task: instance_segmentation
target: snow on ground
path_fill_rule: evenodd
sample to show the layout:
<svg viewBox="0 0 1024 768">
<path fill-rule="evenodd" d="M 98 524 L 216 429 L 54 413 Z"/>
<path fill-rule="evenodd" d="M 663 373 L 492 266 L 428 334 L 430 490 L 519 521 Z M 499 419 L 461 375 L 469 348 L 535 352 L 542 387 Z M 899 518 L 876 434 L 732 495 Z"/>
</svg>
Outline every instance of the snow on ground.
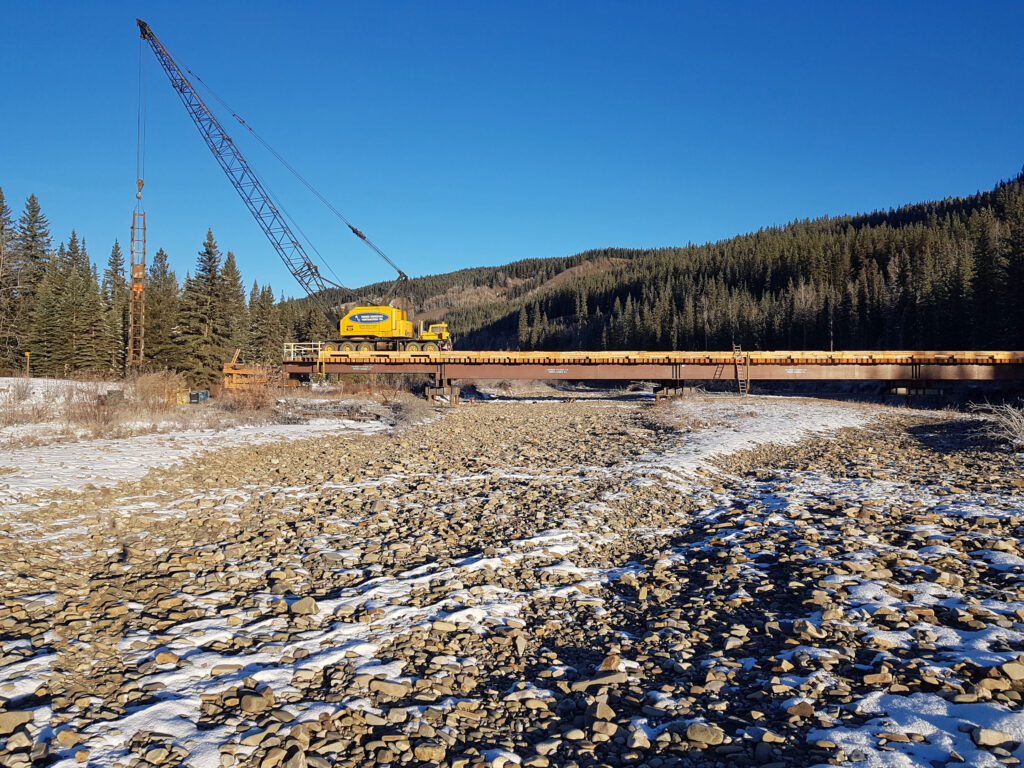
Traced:
<svg viewBox="0 0 1024 768">
<path fill-rule="evenodd" d="M 101 439 L 0 451 L 0 504 L 11 503 L 23 497 L 54 489 L 78 490 L 89 484 L 99 487 L 110 486 L 144 476 L 150 469 L 168 467 L 204 451 L 228 446 L 261 444 L 281 440 L 292 440 L 337 433 L 369 433 L 386 429 L 384 423 L 322 418 L 299 424 L 256 425 L 232 427 L 219 430 L 190 430 L 117 439 Z"/>
<path fill-rule="evenodd" d="M 81 395 L 92 396 L 104 393 L 110 389 L 124 389 L 123 382 L 81 381 L 62 379 L 10 377 L 0 377 L 0 405 L 27 408 L 45 405 L 56 401 Z"/>
<path fill-rule="evenodd" d="M 552 528 L 527 539 L 495 543 L 495 554 L 440 566 L 432 563 L 406 572 L 367 578 L 317 607 L 322 629 L 309 632 L 298 647 L 263 644 L 260 652 L 247 655 L 210 651 L 211 642 L 241 636 L 268 636 L 288 619 L 268 611 L 277 596 L 256 592 L 259 608 L 240 612 L 211 592 L 201 599 L 207 618 L 173 627 L 161 638 L 126 636 L 123 647 L 130 660 L 141 662 L 167 650 L 190 662 L 180 668 L 156 669 L 146 681 L 162 690 L 161 696 L 120 721 L 95 724 L 87 734 L 93 759 L 112 760 L 122 756 L 123 734 L 147 729 L 164 732 L 190 751 L 189 765 L 219 765 L 216 745 L 232 734 L 230 727 L 211 733 L 197 731 L 194 721 L 201 697 L 250 677 L 284 694 L 291 690 L 293 681 L 350 658 L 379 671 L 378 646 L 411 628 L 438 619 L 493 626 L 513 623 L 526 602 L 552 596 L 601 602 L 589 586 L 622 578 L 630 569 L 580 567 L 578 555 L 601 543 L 588 523 L 588 503 L 570 506 Z M 770 442 L 792 444 L 810 436 L 827 436 L 842 428 L 866 426 L 879 410 L 839 404 L 762 397 L 682 402 L 673 406 L 678 417 L 698 427 L 673 437 L 663 450 L 611 470 L 627 475 L 662 471 L 677 480 L 713 470 L 713 458 Z M 1024 742 L 1024 715 L 990 702 L 956 704 L 929 693 L 903 697 L 873 692 L 851 705 L 873 718 L 858 728 L 821 729 L 809 737 L 839 742 L 854 761 L 876 768 L 926 767 L 956 751 L 971 765 L 998 765 L 991 752 L 974 748 L 969 731 L 974 726 L 997 728 Z M 342 430 L 376 431 L 382 425 L 324 420 L 305 425 L 233 428 L 216 434 L 202 431 L 60 446 L 0 454 L 0 463 L 20 468 L 0 478 L 0 502 L 49 488 L 109 484 L 144 474 L 150 467 L 167 466 L 213 446 L 307 437 Z M 782 529 L 795 526 L 784 510 L 809 505 L 819 498 L 840 498 L 855 506 L 880 497 L 905 504 L 921 503 L 949 516 L 1022 514 L 983 494 L 964 493 L 953 499 L 899 482 L 828 477 L 792 471 L 799 488 L 782 496 L 775 489 L 786 477 L 754 485 L 744 516 L 727 518 L 734 500 L 724 491 L 707 514 L 730 522 L 714 531 L 715 540 L 697 541 L 665 555 L 669 561 L 723 540 L 733 547 L 763 535 L 766 526 Z M 457 582 L 459 574 L 534 558 L 580 579 L 576 583 L 519 593 L 497 588 L 452 591 L 440 602 L 414 607 L 403 605 L 403 597 L 430 585 Z M 936 604 L 966 608 L 971 599 L 924 582 L 916 593 L 898 596 L 867 569 L 850 578 L 848 622 L 861 629 L 872 629 L 862 618 L 883 605 L 901 612 L 912 606 Z M 935 641 L 943 652 L 932 662 L 939 674 L 954 674 L 950 667 L 968 656 L 990 664 L 1013 659 L 1000 645 L 1013 631 L 985 638 L 951 630 Z M 0 669 L 0 690 L 22 690 L 48 660 L 36 659 Z M 879 731 L 920 734 L 927 742 L 895 743 L 891 751 L 877 749 Z M 866 536 L 861 550 L 842 554 L 845 562 L 870 562 L 885 546 Z M 267 562 L 235 562 L 235 576 L 261 584 Z M 330 552 L 341 566 L 349 567 L 347 550 L 333 550 L 331 540 L 310 540 L 307 552 Z M 827 541 L 850 520 L 838 513 L 835 519 L 818 521 L 818 533 Z M 995 567 L 1019 567 L 1002 553 L 979 550 L 971 554 Z M 316 718 L 326 705 L 310 701 L 295 704 L 297 721 Z M 1016 602 L 991 599 L 984 608 L 1004 614 L 1024 607 Z M 294 494 L 296 503 L 318 491 L 311 488 L 270 489 L 266 492 Z M 916 550 L 922 561 L 947 554 L 939 544 Z M 767 578 L 765 561 L 748 566 L 751 583 Z M 932 626 L 923 623 L 888 639 L 896 644 Z M 352 622 L 352 612 L 374 610 L 372 622 Z M 337 518 L 338 526 L 356 526 L 360 521 L 347 513 Z M 509 469 L 526 477 L 542 478 L 527 468 Z M 76 763 L 69 755 L 56 765 L 69 768 Z M 806 617 L 815 624 L 822 622 L 819 612 Z M 46 711 L 39 709 L 37 723 L 45 721 Z M 801 681 L 794 677 L 785 680 L 796 688 Z"/>
<path fill-rule="evenodd" d="M 866 406 L 852 406 L 847 404 L 769 396 L 753 396 L 746 398 L 704 398 L 675 402 L 673 413 L 686 429 L 688 423 L 695 426 L 686 435 L 681 445 L 668 446 L 666 451 L 649 456 L 645 462 L 678 475 L 687 476 L 710 467 L 713 458 L 769 443 L 793 445 L 811 436 L 826 436 L 844 428 L 862 427 L 876 417 L 880 410 Z"/>
</svg>

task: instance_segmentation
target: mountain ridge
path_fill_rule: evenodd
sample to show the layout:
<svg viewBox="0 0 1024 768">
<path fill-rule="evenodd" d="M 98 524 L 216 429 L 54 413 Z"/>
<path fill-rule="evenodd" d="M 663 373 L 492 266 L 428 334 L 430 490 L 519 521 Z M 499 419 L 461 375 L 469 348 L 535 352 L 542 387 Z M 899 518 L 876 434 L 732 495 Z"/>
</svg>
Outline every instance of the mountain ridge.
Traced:
<svg viewBox="0 0 1024 768">
<path fill-rule="evenodd" d="M 760 348 L 798 348 L 993 347 L 1020 344 L 1024 329 L 1021 302 L 1012 286 L 1024 284 L 1024 228 L 1024 171 L 984 192 L 857 214 L 802 219 L 703 244 L 646 249 L 600 248 L 560 257 L 528 258 L 493 267 L 477 267 L 409 279 L 401 290 L 415 315 L 426 320 L 447 319 L 461 348 L 502 349 L 675 349 L 728 348 L 731 343 Z M 384 281 L 332 296 L 333 301 L 384 295 L 390 284 Z"/>
</svg>

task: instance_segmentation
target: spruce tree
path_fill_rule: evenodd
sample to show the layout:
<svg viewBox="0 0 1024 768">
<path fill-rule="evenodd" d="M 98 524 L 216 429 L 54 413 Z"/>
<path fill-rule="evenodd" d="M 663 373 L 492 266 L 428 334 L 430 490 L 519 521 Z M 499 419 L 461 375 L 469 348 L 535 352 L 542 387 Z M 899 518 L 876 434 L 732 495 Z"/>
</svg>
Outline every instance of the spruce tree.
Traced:
<svg viewBox="0 0 1024 768">
<path fill-rule="evenodd" d="M 175 273 L 170 269 L 167 255 L 163 249 L 159 249 L 150 264 L 146 287 L 145 318 L 144 363 L 148 370 L 174 369 L 179 367 L 183 360 L 175 334 L 178 322 L 180 292 Z"/>
<path fill-rule="evenodd" d="M 10 207 L 6 204 L 2 188 L 0 188 L 0 369 L 10 369 L 19 368 L 21 361 L 17 359 L 18 349 L 18 336 L 16 331 L 18 282 L 14 264 L 13 237 L 14 233 Z"/>
<path fill-rule="evenodd" d="M 42 212 L 37 197 L 33 194 L 27 198 L 24 210 L 15 228 L 12 245 L 15 256 L 15 270 L 19 275 L 19 281 L 23 287 L 23 296 L 31 296 L 33 288 L 41 279 L 46 266 L 52 244 L 48 220 Z"/>
<path fill-rule="evenodd" d="M 105 367 L 108 372 L 120 375 L 125 369 L 128 335 L 128 315 L 129 291 L 125 274 L 125 262 L 118 241 L 115 239 L 103 276 L 101 291 L 103 319 L 103 340 Z"/>
<path fill-rule="evenodd" d="M 26 350 L 31 336 L 30 324 L 37 287 L 43 276 L 52 246 L 49 223 L 42 211 L 37 198 L 33 193 L 26 201 L 25 208 L 14 229 L 10 244 L 12 255 L 11 271 L 16 285 L 15 296 L 16 303 L 13 332 L 17 346 L 16 357 Z"/>
<path fill-rule="evenodd" d="M 326 313 L 319 303 L 313 302 L 303 315 L 301 331 L 298 335 L 298 341 L 307 342 L 325 341 L 337 338 L 338 330 L 330 321 Z"/>
<path fill-rule="evenodd" d="M 61 326 L 60 338 L 52 340 L 53 348 L 60 350 L 60 359 L 64 363 L 56 365 L 58 375 L 67 375 L 82 371 L 97 372 L 105 370 L 105 364 L 102 301 L 96 273 L 90 263 L 84 240 L 80 244 L 76 232 L 72 230 L 65 258 L 65 266 L 61 275 L 63 285 L 56 302 L 56 310 Z"/>
<path fill-rule="evenodd" d="M 973 239 L 974 273 L 972 289 L 973 313 L 976 334 L 975 343 L 982 349 L 997 348 L 1005 333 L 1007 317 L 994 309 L 1000 305 L 1006 283 L 1006 260 L 996 232 L 997 223 L 991 210 L 985 209 L 973 218 L 971 224 Z"/>
<path fill-rule="evenodd" d="M 228 324 L 228 346 L 233 356 L 234 350 L 240 350 L 245 353 L 248 341 L 248 310 L 241 275 L 237 268 L 235 257 L 233 251 L 228 251 L 221 274 L 223 290 L 223 302 Z"/>
<path fill-rule="evenodd" d="M 92 266 L 82 275 L 85 277 L 82 303 L 84 319 L 87 324 L 80 355 L 77 361 L 78 370 L 100 373 L 109 373 L 106 343 L 107 339 L 103 326 L 103 302 L 99 275 L 96 267 Z M 83 239 L 83 253 L 85 251 Z"/>
<path fill-rule="evenodd" d="M 1001 203 L 1006 224 L 1006 233 L 1002 240 L 1003 257 L 1005 261 L 1006 282 L 1002 289 L 1003 304 L 1007 317 L 1007 331 L 1004 337 L 1005 348 L 1020 349 L 1024 344 L 1024 189 L 1006 190 L 1002 196 Z"/>
<path fill-rule="evenodd" d="M 248 307 L 249 331 L 247 340 L 246 359 L 256 364 L 261 346 L 261 332 L 259 326 L 257 315 L 259 311 L 260 289 L 258 282 L 254 280 L 249 294 Z"/>
<path fill-rule="evenodd" d="M 303 335 L 304 329 L 304 315 L 298 309 L 298 303 L 294 301 L 282 301 L 275 303 L 278 314 L 278 320 L 280 327 L 280 337 L 282 344 L 286 341 L 295 340 Z M 278 350 L 278 356 L 282 350 Z"/>
<path fill-rule="evenodd" d="M 520 308 L 518 319 L 517 333 L 519 349 L 521 350 L 529 348 L 530 338 L 530 327 L 527 318 L 526 308 L 524 306 Z"/>
<path fill-rule="evenodd" d="M 175 337 L 181 348 L 182 358 L 181 368 L 192 385 L 199 388 L 211 388 L 221 379 L 223 364 L 231 358 L 228 349 L 230 328 L 224 309 L 220 256 L 212 231 L 208 231 L 204 246 L 198 253 L 195 274 L 187 276 L 179 305 L 179 320 Z"/>
<path fill-rule="evenodd" d="M 63 375 L 68 333 L 63 324 L 61 297 L 66 289 L 69 268 L 67 262 L 65 245 L 61 243 L 49 262 L 48 267 L 36 288 L 33 304 L 27 318 L 27 335 L 23 340 L 24 346 L 31 356 L 31 369 L 34 375 L 46 376 Z"/>
<path fill-rule="evenodd" d="M 282 326 L 279 309 L 274 300 L 273 292 L 270 286 L 259 288 L 255 282 L 250 295 L 249 317 L 250 323 L 249 353 L 251 361 L 256 364 L 267 365 L 279 363 L 281 359 L 284 339 L 284 330 Z"/>
</svg>

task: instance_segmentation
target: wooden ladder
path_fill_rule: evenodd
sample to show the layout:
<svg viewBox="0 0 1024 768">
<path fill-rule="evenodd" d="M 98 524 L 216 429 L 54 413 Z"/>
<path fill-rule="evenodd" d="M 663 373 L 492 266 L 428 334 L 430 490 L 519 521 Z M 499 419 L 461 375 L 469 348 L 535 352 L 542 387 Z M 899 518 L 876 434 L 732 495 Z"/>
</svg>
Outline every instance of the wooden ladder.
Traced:
<svg viewBox="0 0 1024 768">
<path fill-rule="evenodd" d="M 733 343 L 733 354 L 738 390 L 740 395 L 746 397 L 749 392 L 749 366 L 747 358 L 743 353 L 740 345 Z"/>
</svg>

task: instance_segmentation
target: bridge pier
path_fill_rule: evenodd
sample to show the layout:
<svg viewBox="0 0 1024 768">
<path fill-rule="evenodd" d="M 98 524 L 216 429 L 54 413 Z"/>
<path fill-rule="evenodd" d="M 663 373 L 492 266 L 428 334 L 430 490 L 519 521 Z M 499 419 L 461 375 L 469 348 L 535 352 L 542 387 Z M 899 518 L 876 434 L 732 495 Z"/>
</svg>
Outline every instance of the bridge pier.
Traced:
<svg viewBox="0 0 1024 768">
<path fill-rule="evenodd" d="M 656 401 L 664 398 L 668 400 L 695 394 L 696 390 L 693 386 L 686 386 L 685 380 L 678 380 L 674 381 L 664 381 L 654 387 L 654 396 Z"/>
<path fill-rule="evenodd" d="M 901 396 L 909 398 L 916 396 L 940 396 L 946 394 L 943 388 L 935 386 L 934 382 L 918 380 L 909 380 L 907 381 L 894 382 L 882 388 L 881 397 L 882 404 L 885 404 L 887 397 Z"/>
<path fill-rule="evenodd" d="M 451 380 L 439 379 L 435 377 L 434 386 L 427 386 L 425 389 L 425 397 L 428 402 L 435 402 L 438 397 L 447 397 L 449 406 L 454 407 L 458 405 L 461 392 L 461 388 L 453 384 Z"/>
</svg>

